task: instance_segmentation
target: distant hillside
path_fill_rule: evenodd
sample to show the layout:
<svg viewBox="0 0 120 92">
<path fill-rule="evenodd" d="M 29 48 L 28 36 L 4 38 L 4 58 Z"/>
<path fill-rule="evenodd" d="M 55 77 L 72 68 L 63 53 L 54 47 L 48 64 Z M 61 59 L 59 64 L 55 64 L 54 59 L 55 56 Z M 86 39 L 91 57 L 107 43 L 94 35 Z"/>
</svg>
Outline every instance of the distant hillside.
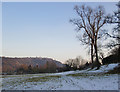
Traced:
<svg viewBox="0 0 120 92">
<path fill-rule="evenodd" d="M 54 60 L 50 58 L 30 58 L 32 57 L 28 58 L 27 57 L 23 58 L 14 58 L 6 57 L 2 57 L 2 72 L 4 73 L 13 72 L 20 68 L 22 66 L 27 67 L 31 65 L 32 67 L 36 67 L 36 65 L 39 69 L 43 69 L 42 70 L 47 68 L 51 66 L 51 68 L 54 67 L 57 69 L 59 68 L 63 68 L 65 65 L 58 61 Z"/>
</svg>

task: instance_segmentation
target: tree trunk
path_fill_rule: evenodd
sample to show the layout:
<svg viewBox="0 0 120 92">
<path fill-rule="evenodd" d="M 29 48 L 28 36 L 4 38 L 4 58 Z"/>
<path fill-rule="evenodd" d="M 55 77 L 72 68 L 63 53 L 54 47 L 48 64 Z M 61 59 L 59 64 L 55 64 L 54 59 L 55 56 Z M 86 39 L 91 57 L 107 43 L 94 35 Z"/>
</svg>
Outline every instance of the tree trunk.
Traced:
<svg viewBox="0 0 120 92">
<path fill-rule="evenodd" d="M 93 58 L 94 55 L 93 54 L 93 40 L 91 43 L 91 60 L 92 64 L 91 69 L 95 68 L 94 67 L 94 63 Z"/>
<path fill-rule="evenodd" d="M 93 64 L 93 44 L 91 44 L 91 61 Z"/>
<path fill-rule="evenodd" d="M 98 70 L 100 67 L 100 63 L 98 57 L 97 44 L 97 40 L 95 40 L 94 48 L 95 48 L 96 61 L 95 62 Z"/>
</svg>

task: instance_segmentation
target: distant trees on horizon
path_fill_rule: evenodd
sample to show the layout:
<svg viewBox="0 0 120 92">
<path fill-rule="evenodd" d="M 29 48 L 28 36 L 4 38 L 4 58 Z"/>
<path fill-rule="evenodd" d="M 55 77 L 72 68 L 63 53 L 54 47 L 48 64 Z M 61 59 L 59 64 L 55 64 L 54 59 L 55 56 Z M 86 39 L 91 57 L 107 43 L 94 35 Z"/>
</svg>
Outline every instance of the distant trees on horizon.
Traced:
<svg viewBox="0 0 120 92">
<path fill-rule="evenodd" d="M 79 56 L 74 59 L 69 59 L 65 61 L 67 62 L 65 62 L 67 70 L 81 70 L 87 68 L 90 63 L 88 63 L 88 61 L 83 59 L 81 56 Z"/>
<path fill-rule="evenodd" d="M 36 66 L 30 65 L 26 66 L 28 65 L 23 64 L 17 69 L 16 73 L 19 74 L 25 74 L 29 73 L 27 74 L 41 73 L 52 73 L 57 72 L 56 69 L 57 71 L 57 67 L 55 63 L 53 62 L 51 62 L 47 61 L 46 64 L 42 65 L 44 66 L 39 66 L 37 63 Z"/>
</svg>

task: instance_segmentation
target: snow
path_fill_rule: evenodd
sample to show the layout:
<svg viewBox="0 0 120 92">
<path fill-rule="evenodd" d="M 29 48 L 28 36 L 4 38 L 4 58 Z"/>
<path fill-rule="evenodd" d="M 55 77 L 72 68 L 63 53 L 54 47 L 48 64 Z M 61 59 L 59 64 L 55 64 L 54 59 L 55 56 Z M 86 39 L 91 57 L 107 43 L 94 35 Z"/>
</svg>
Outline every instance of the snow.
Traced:
<svg viewBox="0 0 120 92">
<path fill-rule="evenodd" d="M 50 74 L 48 75 L 66 75 L 70 74 L 83 73 L 104 73 L 110 71 L 108 70 L 113 70 L 114 68 L 118 66 L 119 63 L 117 63 L 113 64 L 115 63 L 112 64 L 104 65 L 99 68 L 101 69 L 96 70 L 96 68 L 95 68 L 91 70 L 91 68 L 87 68 L 89 69 L 79 71 L 79 70 L 74 71 L 70 71 L 58 73 Z"/>
<path fill-rule="evenodd" d="M 91 71 L 90 69 L 79 71 L 80 70 L 74 71 L 70 71 L 58 73 L 54 73 L 38 74 L 20 75 L 9 75 L 3 76 L 3 84 L 2 89 L 9 90 L 42 90 L 118 90 L 118 75 L 116 74 L 102 74 L 112 69 L 118 65 L 119 64 L 110 64 L 108 65 L 104 65 L 98 70 L 92 69 Z M 94 75 L 92 74 L 95 73 Z"/>
<path fill-rule="evenodd" d="M 118 76 L 116 75 L 110 75 L 106 76 L 107 75 L 103 76 L 81 76 L 81 77 L 63 76 L 60 78 L 54 78 L 48 81 L 44 82 L 39 81 L 37 82 L 23 82 L 19 84 L 20 83 L 16 80 L 19 80 L 19 78 L 14 78 L 16 79 L 13 78 L 9 79 L 11 83 L 8 83 L 10 84 L 5 83 L 6 85 L 3 86 L 3 89 L 16 90 L 22 90 L 20 89 L 27 90 L 118 90 Z M 6 81 L 7 82 L 7 78 L 6 80 L 4 80 L 4 82 Z M 14 82 L 14 83 L 11 82 L 15 81 Z"/>
<path fill-rule="evenodd" d="M 99 70 L 95 70 L 97 69 L 95 68 L 92 70 L 88 72 L 93 73 L 91 72 L 95 73 L 104 73 L 110 71 L 108 70 L 113 70 L 114 68 L 118 66 L 119 63 L 115 63 L 117 64 L 110 64 L 101 66 Z"/>
<path fill-rule="evenodd" d="M 49 74 L 50 75 L 65 75 L 72 74 L 76 71 L 68 71 L 66 72 L 57 73 Z"/>
</svg>

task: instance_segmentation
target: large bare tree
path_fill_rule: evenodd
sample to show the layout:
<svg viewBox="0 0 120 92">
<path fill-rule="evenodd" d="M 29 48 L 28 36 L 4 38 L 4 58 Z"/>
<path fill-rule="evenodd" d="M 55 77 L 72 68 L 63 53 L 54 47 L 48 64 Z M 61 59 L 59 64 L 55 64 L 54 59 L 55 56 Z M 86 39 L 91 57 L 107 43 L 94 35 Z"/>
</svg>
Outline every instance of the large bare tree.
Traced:
<svg viewBox="0 0 120 92">
<path fill-rule="evenodd" d="M 107 47 L 113 48 L 116 47 L 120 48 L 120 0 L 117 4 L 118 10 L 114 12 L 114 14 L 110 16 L 108 16 L 107 23 L 113 24 L 117 24 L 117 26 L 115 26 L 114 30 L 113 28 L 111 35 L 110 33 L 106 33 L 107 35 L 107 37 L 109 37 L 113 39 L 111 42 L 110 41 L 108 45 L 107 43 Z"/>
<path fill-rule="evenodd" d="M 109 59 L 111 55 L 112 56 L 115 56 L 113 57 L 115 62 L 117 61 L 118 63 L 120 60 L 119 56 L 120 58 L 120 1 L 116 4 L 118 9 L 115 11 L 113 15 L 108 16 L 107 23 L 111 24 L 115 24 L 116 25 L 110 34 L 110 32 L 105 33 L 107 34 L 107 38 L 108 38 L 112 39 L 108 42 L 110 43 L 107 43 L 105 47 L 110 48 L 110 53 L 109 51 L 110 56 L 108 56 Z"/>
<path fill-rule="evenodd" d="M 99 40 L 102 36 L 105 30 L 102 29 L 102 28 L 106 23 L 107 15 L 106 15 L 103 7 L 102 6 L 98 6 L 98 7 L 94 9 L 88 6 L 83 5 L 81 6 L 77 6 L 77 4 L 74 8 L 74 9 L 76 12 L 78 16 L 78 18 L 72 19 L 69 21 L 72 22 L 75 26 L 76 24 L 77 30 L 78 32 L 82 32 L 81 33 L 79 36 L 80 41 L 86 45 L 89 45 L 91 48 L 91 60 L 93 63 L 93 59 L 94 53 L 95 51 L 95 67 L 96 65 L 99 69 L 100 65 L 98 55 L 98 50 L 97 46 L 98 48 L 97 44 L 98 38 Z"/>
</svg>

